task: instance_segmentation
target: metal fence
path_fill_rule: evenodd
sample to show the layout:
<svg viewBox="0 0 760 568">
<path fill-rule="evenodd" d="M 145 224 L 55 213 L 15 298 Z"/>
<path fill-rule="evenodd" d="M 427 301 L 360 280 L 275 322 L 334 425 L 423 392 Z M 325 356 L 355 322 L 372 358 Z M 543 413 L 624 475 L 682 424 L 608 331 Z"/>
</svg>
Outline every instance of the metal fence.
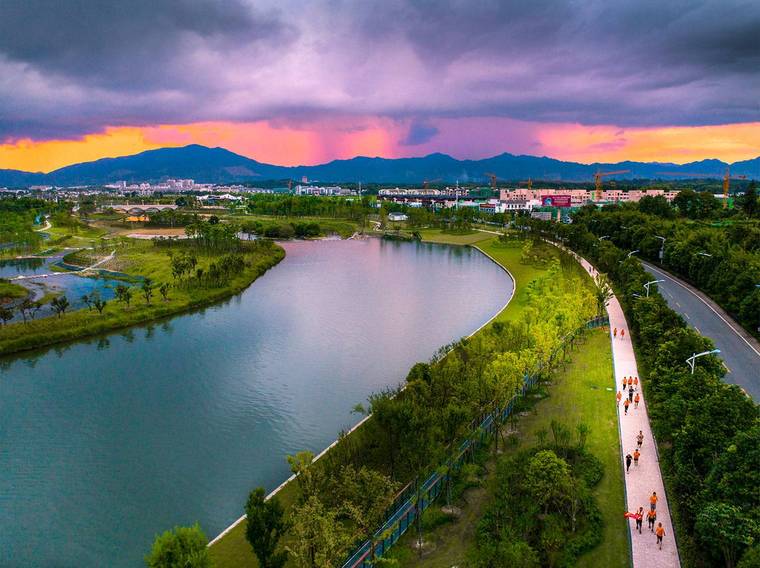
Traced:
<svg viewBox="0 0 760 568">
<path fill-rule="evenodd" d="M 453 477 L 480 446 L 493 434 L 497 424 L 503 423 L 511 414 L 518 399 L 522 397 L 534 386 L 541 376 L 544 365 L 540 365 L 533 374 L 525 376 L 522 390 L 516 395 L 502 408 L 497 407 L 473 420 L 470 427 L 470 433 L 461 443 L 448 461 L 432 473 L 421 483 L 417 480 L 410 483 L 401 490 L 388 511 L 386 521 L 374 534 L 372 539 L 362 542 L 342 565 L 342 568 L 367 568 L 372 566 L 372 561 L 386 553 L 405 533 L 445 489 Z M 550 365 L 560 350 L 564 351 L 568 343 L 572 343 L 578 334 L 587 329 L 593 329 L 609 325 L 608 316 L 603 316 L 592 319 L 565 338 L 562 343 L 552 354 L 546 364 Z"/>
</svg>

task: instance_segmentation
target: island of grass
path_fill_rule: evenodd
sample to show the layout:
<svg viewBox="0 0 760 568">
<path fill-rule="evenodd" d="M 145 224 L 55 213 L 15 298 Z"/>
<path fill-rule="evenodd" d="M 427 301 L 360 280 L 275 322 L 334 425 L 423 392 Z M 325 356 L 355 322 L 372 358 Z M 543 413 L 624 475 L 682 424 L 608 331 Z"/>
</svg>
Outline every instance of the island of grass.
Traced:
<svg viewBox="0 0 760 568">
<path fill-rule="evenodd" d="M 90 249 L 67 255 L 67 260 L 77 266 L 86 267 L 98 263 L 97 270 L 81 273 L 96 277 L 111 277 L 118 298 L 106 302 L 95 295 L 87 300 L 88 308 L 68 312 L 64 295 L 55 299 L 57 316 L 4 325 L 0 330 L 0 355 L 41 347 L 64 341 L 76 339 L 169 316 L 225 299 L 240 292 L 285 256 L 285 250 L 268 240 L 247 242 L 239 240 L 229 226 L 200 223 L 189 239 L 168 239 L 148 241 L 132 239 L 112 240 Z M 84 276 L 62 276 L 54 278 L 77 278 Z"/>
<path fill-rule="evenodd" d="M 521 244 L 517 246 L 508 239 L 489 238 L 477 246 L 515 277 L 516 292 L 511 302 L 492 322 L 469 339 L 454 346 L 454 360 L 492 361 L 504 347 L 496 347 L 511 333 L 522 325 L 531 326 L 531 317 L 540 319 L 556 310 L 569 316 L 574 308 L 569 305 L 590 294 L 592 285 L 586 274 L 572 259 L 541 243 Z M 364 464 L 388 475 L 398 487 L 407 481 L 411 472 L 394 464 L 376 454 L 376 444 L 389 451 L 381 423 L 389 417 L 379 418 L 375 414 L 332 448 L 318 461 L 307 467 L 308 458 L 296 460 L 301 464 L 293 471 L 310 471 L 309 478 L 331 477 L 339 471 L 335 469 L 346 458 L 357 467 Z M 246 521 L 242 520 L 211 545 L 210 554 L 215 566 L 257 566 L 258 562 L 246 538 Z M 299 523 L 298 512 L 303 496 L 303 486 L 297 477 L 277 491 L 276 499 L 285 508 L 285 517 L 294 522 L 294 528 L 283 537 L 280 545 L 297 548 L 299 539 L 296 532 Z M 622 504 L 622 487 L 615 467 L 596 489 L 598 500 L 610 500 L 603 507 L 606 515 Z M 445 450 L 433 442 L 421 445 L 417 439 L 412 452 L 421 461 L 422 469 L 433 467 L 426 461 L 432 457 L 433 461 L 444 459 Z M 594 444 L 617 443 L 616 426 L 604 423 L 594 439 Z M 407 379 L 407 386 L 419 382 L 426 372 L 423 364 L 415 366 Z M 582 407 L 582 419 L 590 423 L 596 420 L 591 403 Z M 598 353 L 594 342 L 593 357 L 604 367 L 604 345 Z M 478 390 L 454 382 L 451 389 L 472 393 Z M 611 372 L 608 365 L 594 380 L 601 382 Z M 542 260 L 544 255 L 552 256 L 553 262 L 547 264 Z M 554 294 L 561 292 L 563 302 L 556 302 Z M 457 351 L 466 352 L 472 349 L 472 353 L 463 357 Z M 512 344 L 519 339 L 515 337 L 502 346 Z M 532 355 L 524 353 L 525 357 L 542 356 L 537 352 Z M 576 322 L 581 314 L 577 312 L 572 317 Z M 464 379 L 461 373 L 455 373 L 460 382 Z M 470 405 L 478 402 L 469 400 L 463 404 Z M 408 389 L 402 398 L 411 396 Z M 373 402 L 372 409 L 377 412 L 378 408 Z M 617 445 L 610 445 L 613 454 Z M 586 386 L 573 385 L 582 390 Z M 433 412 L 440 415 L 442 408 Z M 615 553 L 621 552 L 615 544 Z M 291 559 L 287 565 L 295 565 Z M 603 459 L 610 459 L 606 453 Z"/>
</svg>

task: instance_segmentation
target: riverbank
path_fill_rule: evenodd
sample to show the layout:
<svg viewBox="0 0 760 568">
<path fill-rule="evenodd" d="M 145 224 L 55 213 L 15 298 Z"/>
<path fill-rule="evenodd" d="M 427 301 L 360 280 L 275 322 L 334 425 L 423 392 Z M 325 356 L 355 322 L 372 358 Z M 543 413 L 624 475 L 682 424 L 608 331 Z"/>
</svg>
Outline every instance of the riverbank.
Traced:
<svg viewBox="0 0 760 568">
<path fill-rule="evenodd" d="M 614 568 L 626 568 L 630 563 L 625 521 L 621 513 L 624 507 L 623 481 L 619 461 L 620 454 L 613 394 L 608 388 L 613 382 L 612 354 L 607 330 L 593 330 L 571 353 L 567 367 L 555 373 L 550 384 L 542 385 L 537 399 L 528 399 L 534 404 L 515 420 L 503 453 L 496 460 L 490 452 L 480 472 L 460 498 L 452 503 L 459 511 L 459 517 L 446 516 L 439 504 L 428 510 L 423 517 L 423 527 L 432 527 L 422 531 L 427 547 L 421 557 L 412 547 L 416 535 L 408 534 L 396 545 L 390 555 L 404 567 L 413 568 L 464 565 L 468 558 L 468 551 L 476 544 L 477 526 L 488 507 L 497 497 L 496 474 L 498 462 L 527 448 L 540 444 L 540 438 L 550 431 L 553 420 L 564 424 L 574 431 L 580 423 L 591 425 L 585 447 L 604 464 L 604 474 L 600 482 L 592 491 L 604 519 L 603 543 L 579 557 L 577 565 L 583 567 L 603 566 Z"/>
<path fill-rule="evenodd" d="M 521 248 L 503 244 L 491 236 L 487 236 L 489 242 L 477 248 L 509 273 L 514 281 L 514 295 L 511 301 L 489 321 L 508 321 L 517 318 L 526 305 L 531 282 L 537 280 L 548 272 L 547 268 L 521 263 Z M 245 537 L 246 519 L 243 516 L 210 543 L 210 552 L 216 567 L 231 567 L 244 565 L 257 566 L 258 564 Z M 291 477 L 270 494 L 269 498 L 275 495 L 288 511 L 298 498 L 298 488 Z M 361 437 L 371 419 L 365 419 L 352 431 L 352 437 Z M 481 332 L 490 326 L 481 326 L 474 337 L 478 337 Z M 321 457 L 330 455 L 330 448 L 319 455 Z M 287 535 L 283 540 L 284 545 L 290 542 Z M 316 463 L 320 464 L 325 460 L 321 460 Z"/>
<path fill-rule="evenodd" d="M 0 356 L 87 337 L 175 315 L 223 300 L 241 292 L 259 277 L 282 260 L 286 254 L 282 248 L 273 244 L 262 246 L 250 244 L 243 247 L 239 253 L 243 261 L 241 268 L 224 279 L 205 285 L 193 281 L 193 275 L 177 278 L 172 275 L 171 261 L 168 255 L 169 247 L 156 247 L 152 242 L 138 242 L 119 247 L 114 258 L 102 266 L 123 273 L 151 279 L 154 285 L 150 300 L 145 297 L 141 287 L 133 286 L 130 302 L 109 301 L 101 313 L 92 307 L 64 314 L 60 317 L 49 317 L 6 325 L 0 328 Z M 196 256 L 197 268 L 207 274 L 211 265 L 220 261 L 226 254 L 218 252 L 190 249 Z M 161 284 L 170 284 L 165 299 L 159 290 Z M 63 274 L 54 278 L 79 278 L 80 276 Z M 177 246 L 176 254 L 182 254 L 186 247 Z"/>
</svg>

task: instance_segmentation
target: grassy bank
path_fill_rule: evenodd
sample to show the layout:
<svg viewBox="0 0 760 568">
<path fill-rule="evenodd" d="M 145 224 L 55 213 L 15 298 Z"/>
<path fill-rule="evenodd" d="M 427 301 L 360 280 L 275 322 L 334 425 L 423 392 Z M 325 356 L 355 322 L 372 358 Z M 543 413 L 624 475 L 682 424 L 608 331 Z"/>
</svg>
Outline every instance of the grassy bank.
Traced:
<svg viewBox="0 0 760 568">
<path fill-rule="evenodd" d="M 111 300 L 100 315 L 95 309 L 84 309 L 65 314 L 61 317 L 49 317 L 24 323 L 16 323 L 0 328 L 0 355 L 41 347 L 64 341 L 76 339 L 161 318 L 218 301 L 242 291 L 267 270 L 284 258 L 284 250 L 276 245 L 269 247 L 250 245 L 240 251 L 244 262 L 243 267 L 228 278 L 213 285 L 198 285 L 190 278 L 176 280 L 173 276 L 167 247 L 156 247 L 152 242 L 130 241 L 127 246 L 119 248 L 114 258 L 102 267 L 128 274 L 152 279 L 156 287 L 149 304 L 138 287 L 133 287 L 133 297 L 129 305 Z M 197 257 L 197 267 L 208 273 L 209 267 L 223 257 L 223 253 L 193 249 Z M 171 284 L 167 299 L 163 299 L 157 288 L 162 282 Z M 176 252 L 181 253 L 185 249 L 180 246 Z"/>
<path fill-rule="evenodd" d="M 531 265 L 521 264 L 521 249 L 500 244 L 492 237 L 486 236 L 489 240 L 482 245 L 484 251 L 490 255 L 517 278 L 517 293 L 512 303 L 499 314 L 499 318 L 506 319 L 516 318 L 525 306 L 527 297 L 527 290 L 532 282 L 547 273 L 547 269 Z M 226 535 L 211 547 L 211 555 L 217 567 L 229 567 L 245 565 L 256 567 L 257 563 L 245 538 L 245 521 L 235 527 Z M 295 483 L 288 483 L 278 494 L 278 498 L 287 510 L 298 499 L 298 490 Z M 358 430 L 356 435 L 361 436 L 364 426 Z M 372 418 L 365 424 L 370 426 Z M 556 248 L 551 253 L 557 255 Z M 568 265 L 568 270 L 575 270 Z M 329 451 L 326 460 L 330 459 Z"/>
<path fill-rule="evenodd" d="M 504 455 L 510 455 L 539 443 L 539 432 L 548 431 L 553 419 L 566 424 L 573 430 L 581 422 L 592 425 L 587 441 L 587 449 L 602 461 L 605 471 L 603 478 L 593 491 L 604 518 L 603 543 L 581 557 L 577 566 L 627 567 L 629 555 L 625 521 L 621 515 L 624 508 L 623 479 L 619 461 L 619 442 L 613 390 L 606 390 L 614 384 L 611 349 L 608 333 L 602 329 L 590 333 L 587 340 L 571 353 L 571 362 L 565 369 L 557 372 L 547 390 L 548 396 L 535 404 L 527 416 L 520 417 L 516 423 L 517 433 Z M 467 565 L 468 550 L 475 544 L 476 527 L 489 502 L 493 499 L 495 460 L 489 459 L 484 468 L 484 474 L 476 486 L 466 491 L 463 498 L 454 504 L 462 510 L 461 518 L 424 533 L 424 538 L 429 544 L 429 550 L 421 558 L 412 548 L 413 536 L 408 533 L 391 554 L 405 567 L 447 568 L 453 565 Z M 442 516 L 439 505 L 426 512 L 425 522 L 429 525 Z"/>
<path fill-rule="evenodd" d="M 0 303 L 5 301 L 23 298 L 27 296 L 29 292 L 26 288 L 8 281 L 0 279 Z"/>
<path fill-rule="evenodd" d="M 492 234 L 474 230 L 456 231 L 447 231 L 440 229 L 434 229 L 422 229 L 418 231 L 423 241 L 443 244 L 464 245 L 472 245 L 476 243 L 488 240 L 493 238 Z"/>
</svg>

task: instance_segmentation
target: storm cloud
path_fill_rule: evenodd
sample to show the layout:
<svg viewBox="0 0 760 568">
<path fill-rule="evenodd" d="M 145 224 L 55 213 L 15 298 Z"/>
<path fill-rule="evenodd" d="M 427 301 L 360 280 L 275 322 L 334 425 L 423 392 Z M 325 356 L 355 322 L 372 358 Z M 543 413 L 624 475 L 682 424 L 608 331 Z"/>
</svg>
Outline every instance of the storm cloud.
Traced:
<svg viewBox="0 0 760 568">
<path fill-rule="evenodd" d="M 760 3 L 752 1 L 547 1 L 324 0 L 315 2 L 234 0 L 102 1 L 5 0 L 0 6 L 0 140 L 76 137 L 111 126 L 183 123 L 220 120 L 297 123 L 325 116 L 374 116 L 412 122 L 405 144 L 418 144 L 436 134 L 433 119 L 490 116 L 529 121 L 634 126 L 697 125 L 758 121 L 760 114 Z"/>
</svg>

